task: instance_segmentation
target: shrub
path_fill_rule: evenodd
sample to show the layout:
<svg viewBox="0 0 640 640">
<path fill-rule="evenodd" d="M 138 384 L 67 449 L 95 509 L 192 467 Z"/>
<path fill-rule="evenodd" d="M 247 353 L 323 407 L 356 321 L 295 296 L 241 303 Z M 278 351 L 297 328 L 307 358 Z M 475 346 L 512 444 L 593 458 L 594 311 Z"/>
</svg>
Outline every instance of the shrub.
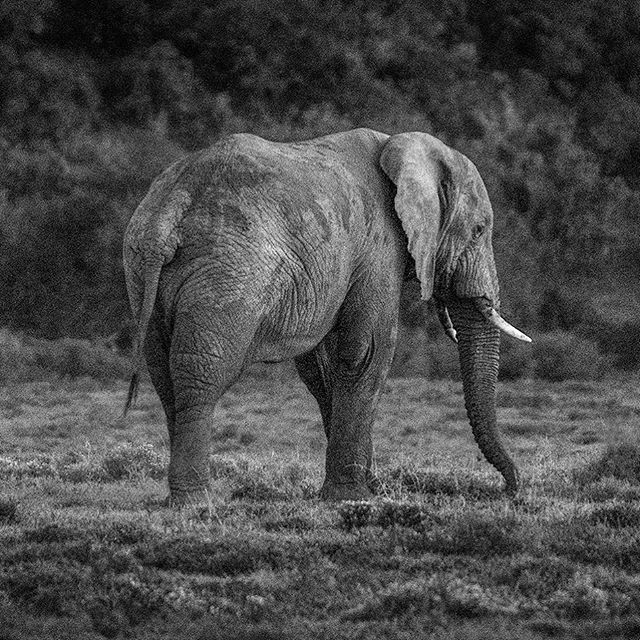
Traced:
<svg viewBox="0 0 640 640">
<path fill-rule="evenodd" d="M 426 516 L 425 512 L 420 505 L 413 503 L 407 503 L 391 501 L 384 501 L 380 506 L 376 521 L 379 526 L 386 527 L 391 527 L 397 525 L 412 528 L 420 528 Z"/>
<path fill-rule="evenodd" d="M 568 332 L 560 331 L 556 331 L 546 334 L 540 334 L 533 343 L 534 374 L 539 378 L 552 381 L 560 381 L 570 379 L 600 379 L 610 368 L 610 361 L 600 351 L 596 343 L 579 337 Z"/>
<path fill-rule="evenodd" d="M 375 504 L 365 501 L 345 501 L 338 506 L 338 513 L 342 521 L 342 525 L 347 531 L 366 526 L 373 523 L 375 515 Z"/>
</svg>

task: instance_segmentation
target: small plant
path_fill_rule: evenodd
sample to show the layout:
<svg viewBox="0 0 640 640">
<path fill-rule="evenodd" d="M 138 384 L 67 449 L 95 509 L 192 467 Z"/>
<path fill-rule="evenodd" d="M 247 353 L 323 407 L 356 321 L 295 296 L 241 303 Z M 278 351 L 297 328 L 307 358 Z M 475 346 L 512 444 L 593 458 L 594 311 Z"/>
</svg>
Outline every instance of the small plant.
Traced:
<svg viewBox="0 0 640 640">
<path fill-rule="evenodd" d="M 383 527 L 401 526 L 411 528 L 420 528 L 426 516 L 426 514 L 419 504 L 409 503 L 386 501 L 380 505 L 376 520 L 376 524 Z"/>
<path fill-rule="evenodd" d="M 372 523 L 375 516 L 375 504 L 365 501 L 346 501 L 341 503 L 338 509 L 338 513 L 341 519 L 343 528 L 349 531 L 366 526 Z"/>
</svg>

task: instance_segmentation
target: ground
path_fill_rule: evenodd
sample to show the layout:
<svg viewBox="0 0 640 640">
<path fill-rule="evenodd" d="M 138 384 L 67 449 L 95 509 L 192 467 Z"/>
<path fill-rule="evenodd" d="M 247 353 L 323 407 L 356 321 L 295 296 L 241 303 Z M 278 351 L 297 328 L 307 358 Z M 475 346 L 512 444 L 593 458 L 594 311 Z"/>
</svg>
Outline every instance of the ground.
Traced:
<svg viewBox="0 0 640 640">
<path fill-rule="evenodd" d="M 640 490 L 635 442 L 640 405 L 638 382 L 547 383 L 533 380 L 504 383 L 499 388 L 498 415 L 505 441 L 521 469 L 523 491 L 513 502 L 501 494 L 502 479 L 479 455 L 466 420 L 460 382 L 392 379 L 384 392 L 375 431 L 375 469 L 380 483 L 377 497 L 368 503 L 324 504 L 315 498 L 322 480 L 325 441 L 316 405 L 302 385 L 284 368 L 268 379 L 251 375 L 237 384 L 220 402 L 211 452 L 212 489 L 208 505 L 176 511 L 165 507 L 167 443 L 160 405 L 150 386 L 144 387 L 135 410 L 125 420 L 121 415 L 127 384 L 77 380 L 52 380 L 5 387 L 0 393 L 0 614 L 2 638 L 170 638 L 180 639 L 409 638 L 468 639 L 639 637 L 640 628 Z"/>
</svg>

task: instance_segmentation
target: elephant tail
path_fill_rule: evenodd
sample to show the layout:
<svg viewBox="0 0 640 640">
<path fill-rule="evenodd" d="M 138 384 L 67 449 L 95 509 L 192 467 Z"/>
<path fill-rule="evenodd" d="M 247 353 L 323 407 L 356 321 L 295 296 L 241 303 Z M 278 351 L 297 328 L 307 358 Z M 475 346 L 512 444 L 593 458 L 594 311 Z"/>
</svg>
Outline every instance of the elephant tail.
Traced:
<svg viewBox="0 0 640 640">
<path fill-rule="evenodd" d="M 125 416 L 133 403 L 135 403 L 137 397 L 140 378 L 140 374 L 144 366 L 144 347 L 146 335 L 153 310 L 157 294 L 161 269 L 164 259 L 161 259 L 159 264 L 154 263 L 152 267 L 145 268 L 143 297 L 137 322 L 136 351 L 135 349 L 133 368 L 126 401 L 123 414 Z"/>
</svg>

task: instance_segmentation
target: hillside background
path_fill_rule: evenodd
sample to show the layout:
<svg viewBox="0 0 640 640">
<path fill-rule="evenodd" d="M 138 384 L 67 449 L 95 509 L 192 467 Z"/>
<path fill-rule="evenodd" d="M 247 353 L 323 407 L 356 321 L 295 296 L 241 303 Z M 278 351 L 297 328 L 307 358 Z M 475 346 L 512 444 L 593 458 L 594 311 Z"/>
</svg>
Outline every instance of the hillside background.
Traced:
<svg viewBox="0 0 640 640">
<path fill-rule="evenodd" d="M 468 155 L 480 168 L 496 211 L 495 243 L 505 316 L 565 360 L 581 352 L 586 373 L 598 374 L 602 368 L 640 368 L 640 10 L 636 1 L 474 0 L 410 1 L 268 0 L 243 1 L 161 0 L 152 3 L 139 0 L 2 0 L 0 10 L 0 326 L 32 339 L 97 338 L 123 334 L 130 321 L 120 255 L 123 228 L 154 177 L 172 160 L 232 132 L 249 131 L 277 140 L 301 139 L 362 125 L 391 133 L 410 130 L 429 131 Z M 411 329 L 433 315 L 407 298 L 403 311 L 405 350 L 416 341 Z M 506 359 L 515 374 L 527 373 L 526 357 Z"/>
</svg>

